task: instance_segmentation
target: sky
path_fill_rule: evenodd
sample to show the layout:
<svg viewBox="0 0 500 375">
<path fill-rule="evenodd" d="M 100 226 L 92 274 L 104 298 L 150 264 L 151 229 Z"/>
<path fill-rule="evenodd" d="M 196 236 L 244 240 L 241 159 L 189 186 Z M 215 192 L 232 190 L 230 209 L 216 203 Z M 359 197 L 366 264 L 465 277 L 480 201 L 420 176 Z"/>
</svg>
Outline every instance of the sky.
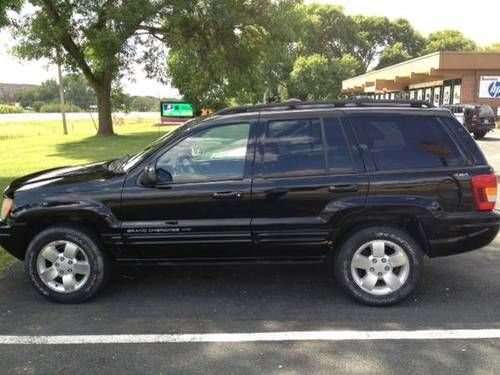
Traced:
<svg viewBox="0 0 500 375">
<path fill-rule="evenodd" d="M 337 4 L 342 5 L 348 14 L 356 14 L 385 16 L 391 19 L 402 18 L 408 19 L 415 28 L 425 36 L 431 32 L 444 29 L 457 29 L 482 46 L 488 45 L 500 41 L 500 31 L 498 26 L 500 19 L 500 0 L 422 0 L 416 1 L 394 0 L 317 0 L 314 2 Z M 57 71 L 55 66 L 49 65 L 46 61 L 26 62 L 20 61 L 9 54 L 12 41 L 7 31 L 1 31 L 0 36 L 0 83 L 29 83 L 38 84 L 47 79 L 56 78 Z M 132 95 L 147 95 L 159 97 L 168 97 L 177 96 L 178 92 L 173 88 L 145 78 L 145 74 L 142 66 L 135 66 L 134 82 L 124 78 L 122 82 L 125 92 Z"/>
</svg>

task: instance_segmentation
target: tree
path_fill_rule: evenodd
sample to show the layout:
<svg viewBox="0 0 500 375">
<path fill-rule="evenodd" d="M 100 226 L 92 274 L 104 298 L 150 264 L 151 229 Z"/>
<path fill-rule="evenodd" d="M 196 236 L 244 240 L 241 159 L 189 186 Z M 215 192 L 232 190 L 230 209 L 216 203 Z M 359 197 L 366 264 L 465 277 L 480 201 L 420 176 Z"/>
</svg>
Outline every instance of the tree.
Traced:
<svg viewBox="0 0 500 375">
<path fill-rule="evenodd" d="M 66 102 L 73 104 L 87 111 L 92 105 L 96 105 L 96 96 L 94 90 L 89 85 L 85 77 L 81 74 L 69 74 L 64 76 L 63 80 L 64 92 Z"/>
<path fill-rule="evenodd" d="M 357 34 L 358 30 L 357 26 L 352 17 L 345 15 L 342 7 L 337 5 L 319 4 L 312 4 L 303 6 L 304 21 L 303 22 L 302 32 L 299 36 L 298 49 L 299 54 L 306 56 L 307 55 L 318 54 L 332 58 L 340 58 L 345 54 L 352 50 L 352 46 L 359 43 Z"/>
<path fill-rule="evenodd" d="M 456 30 L 442 30 L 444 31 L 439 31 L 429 34 L 423 53 L 427 54 L 440 51 L 471 51 L 479 49 L 476 44 L 473 40 L 467 38 L 460 32 Z"/>
<path fill-rule="evenodd" d="M 411 57 L 416 57 L 420 55 L 425 45 L 426 40 L 420 33 L 415 30 L 408 20 L 400 18 L 392 22 L 389 28 L 388 39 L 389 48 L 398 43 L 401 43 L 400 47 L 397 47 L 402 53 Z"/>
<path fill-rule="evenodd" d="M 406 50 L 401 42 L 398 42 L 393 45 L 384 49 L 380 56 L 378 65 L 377 65 L 376 69 L 380 69 L 389 66 L 411 59 L 412 57 Z"/>
<path fill-rule="evenodd" d="M 350 54 L 360 62 L 360 71 L 355 73 L 360 74 L 366 72 L 378 58 L 385 49 L 399 43 L 399 50 L 406 56 L 416 57 L 423 48 L 425 40 L 411 25 L 406 19 L 399 19 L 392 21 L 385 17 L 361 16 L 362 15 L 352 16 L 345 15 L 342 7 L 334 5 L 325 5 L 314 4 L 305 6 L 304 27 L 298 45 L 299 53 L 304 56 L 314 54 L 318 54 L 332 58 L 340 58 L 346 54 Z"/>
<path fill-rule="evenodd" d="M 491 45 L 484 48 L 483 50 L 487 52 L 500 52 L 500 42 L 496 43 L 494 43 Z"/>
<path fill-rule="evenodd" d="M 14 24 L 14 34 L 18 41 L 15 53 L 22 58 L 31 59 L 47 58 L 51 61 L 62 64 L 68 68 L 82 73 L 96 94 L 99 117 L 98 135 L 114 135 L 111 114 L 112 106 L 111 102 L 112 82 L 127 70 L 132 61 L 138 58 L 136 44 L 141 41 L 139 34 L 149 34 L 163 17 L 167 17 L 171 13 L 173 5 L 184 3 L 179 0 L 97 0 L 77 1 L 55 0 L 31 0 L 32 7 L 27 14 L 20 15 Z"/>
<path fill-rule="evenodd" d="M 40 86 L 36 87 L 32 87 L 27 89 L 22 90 L 18 95 L 17 99 L 23 107 L 33 107 L 34 103 L 39 102 L 36 107 L 38 108 L 43 104 L 56 102 L 58 97 L 58 83 L 53 79 L 42 82 Z"/>
<path fill-rule="evenodd" d="M 411 25 L 406 19 L 398 19 L 392 22 L 388 18 L 384 17 L 363 16 L 359 15 L 352 17 L 356 25 L 356 42 L 351 47 L 351 53 L 362 62 L 365 71 L 369 69 L 385 49 L 400 43 L 398 47 L 400 53 L 413 57 L 417 56 L 421 53 L 425 40 Z M 386 53 L 395 55 L 394 49 Z"/>
<path fill-rule="evenodd" d="M 288 93 L 289 97 L 304 100 L 322 100 L 335 99 L 339 96 L 343 80 L 353 75 L 359 68 L 359 61 L 348 54 L 339 59 L 337 58 L 330 59 L 319 54 L 314 54 L 306 57 L 302 56 L 298 57 L 295 62 L 288 87 Z"/>
<path fill-rule="evenodd" d="M 158 112 L 160 108 L 160 101 L 158 98 L 141 96 L 132 96 L 130 103 L 130 111 L 147 112 Z"/>
<path fill-rule="evenodd" d="M 0 28 L 5 26 L 9 24 L 10 22 L 10 18 L 7 13 L 8 11 L 19 10 L 21 6 L 23 1 L 21 0 L 0 0 Z"/>
<path fill-rule="evenodd" d="M 203 0 L 175 10 L 173 15 L 164 22 L 164 38 L 169 49 L 167 64 L 167 74 L 185 99 L 195 104 L 197 108 L 208 107 L 216 109 L 235 102 L 244 103 L 254 103 L 262 100 L 266 91 L 275 91 L 292 69 L 294 48 L 292 44 L 296 25 L 296 14 L 297 0 L 282 0 L 278 1 L 264 0 L 249 2 L 229 0 Z"/>
</svg>

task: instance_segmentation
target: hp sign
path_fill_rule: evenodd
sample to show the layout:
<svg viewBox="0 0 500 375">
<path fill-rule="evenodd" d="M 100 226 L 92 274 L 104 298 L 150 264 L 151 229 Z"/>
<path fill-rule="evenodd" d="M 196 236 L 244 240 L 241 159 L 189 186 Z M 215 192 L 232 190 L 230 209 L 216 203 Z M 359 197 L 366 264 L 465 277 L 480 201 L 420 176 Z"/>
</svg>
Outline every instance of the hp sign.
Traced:
<svg viewBox="0 0 500 375">
<path fill-rule="evenodd" d="M 479 98 L 498 99 L 500 98 L 500 76 L 481 76 L 479 84 Z"/>
<path fill-rule="evenodd" d="M 488 87 L 488 94 L 489 94 L 491 98 L 500 98 L 500 81 L 497 80 L 490 83 Z"/>
</svg>

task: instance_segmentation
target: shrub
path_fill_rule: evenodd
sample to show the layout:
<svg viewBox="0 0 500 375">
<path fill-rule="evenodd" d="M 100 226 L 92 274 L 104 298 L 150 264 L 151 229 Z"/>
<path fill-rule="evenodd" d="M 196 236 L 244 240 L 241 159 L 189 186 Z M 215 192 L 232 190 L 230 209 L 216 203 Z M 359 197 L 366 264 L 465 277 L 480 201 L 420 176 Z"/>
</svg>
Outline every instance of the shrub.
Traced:
<svg viewBox="0 0 500 375">
<path fill-rule="evenodd" d="M 41 106 L 39 112 L 42 113 L 54 113 L 61 112 L 61 107 L 59 103 L 49 103 Z M 64 106 L 66 112 L 82 112 L 83 110 L 78 106 L 71 104 L 66 103 Z"/>
<path fill-rule="evenodd" d="M 20 107 L 9 105 L 4 104 L 0 104 L 0 114 L 5 114 L 22 113 L 23 111 L 24 110 Z"/>
<path fill-rule="evenodd" d="M 35 112 L 40 112 L 40 108 L 46 104 L 45 102 L 41 101 L 36 101 L 32 103 L 33 110 L 37 111 Z"/>
</svg>

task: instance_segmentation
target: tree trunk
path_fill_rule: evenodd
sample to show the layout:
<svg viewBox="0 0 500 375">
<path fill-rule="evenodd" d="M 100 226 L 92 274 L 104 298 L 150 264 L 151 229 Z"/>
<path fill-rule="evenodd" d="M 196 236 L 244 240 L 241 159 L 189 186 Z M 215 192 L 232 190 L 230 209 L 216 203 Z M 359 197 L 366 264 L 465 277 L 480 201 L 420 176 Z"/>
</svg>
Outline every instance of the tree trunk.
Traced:
<svg viewBox="0 0 500 375">
<path fill-rule="evenodd" d="M 105 136 L 114 135 L 112 119 L 111 94 L 111 77 L 106 75 L 104 78 L 95 83 L 95 90 L 97 98 L 98 116 L 98 127 L 97 136 Z"/>
</svg>

